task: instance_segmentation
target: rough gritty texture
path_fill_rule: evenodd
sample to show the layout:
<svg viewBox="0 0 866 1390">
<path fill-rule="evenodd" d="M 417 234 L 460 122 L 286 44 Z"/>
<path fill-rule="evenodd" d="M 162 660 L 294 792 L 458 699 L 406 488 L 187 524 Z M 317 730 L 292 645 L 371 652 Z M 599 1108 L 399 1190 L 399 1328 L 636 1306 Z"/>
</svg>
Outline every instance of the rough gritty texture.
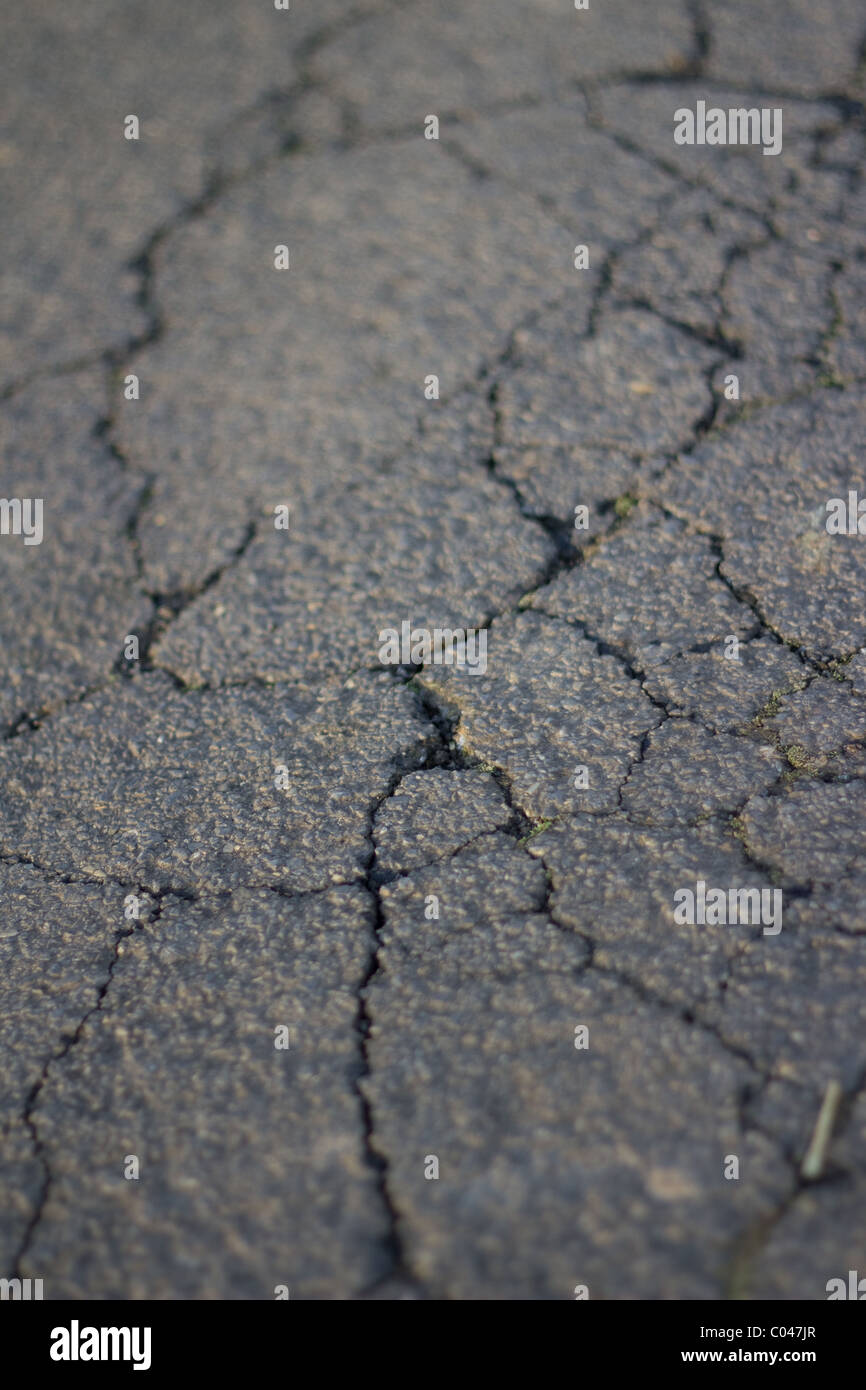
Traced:
<svg viewBox="0 0 866 1390">
<path fill-rule="evenodd" d="M 468 755 L 499 764 L 506 772 L 518 804 L 531 816 L 540 818 L 590 808 L 601 812 L 615 808 L 618 788 L 639 752 L 642 736 L 662 718 L 613 656 L 600 655 L 596 644 L 566 625 L 554 623 L 542 615 L 528 612 L 494 621 L 489 634 L 486 675 L 482 680 L 466 672 L 434 668 L 430 680 L 433 691 L 459 712 L 458 746 Z M 555 710 L 555 724 L 538 719 L 542 710 Z M 576 783 L 576 769 L 586 768 L 586 788 Z"/>
<path fill-rule="evenodd" d="M 385 873 L 407 871 L 450 856 L 472 841 L 508 823 L 512 814 L 502 792 L 489 774 L 477 770 L 463 771 L 441 768 L 433 768 L 403 778 L 392 797 L 384 802 L 377 816 L 374 829 L 377 865 Z"/>
<path fill-rule="evenodd" d="M 534 597 L 534 604 L 553 615 L 581 624 L 607 643 L 624 652 L 637 666 L 647 667 L 697 647 L 709 647 L 714 642 L 721 650 L 728 635 L 743 639 L 755 628 L 753 615 L 733 598 L 717 575 L 717 557 L 707 539 L 690 534 L 678 520 L 664 516 L 654 508 L 641 507 L 629 526 L 601 543 L 591 563 L 566 572 Z"/>
<path fill-rule="evenodd" d="M 707 728 L 733 732 L 745 729 L 784 694 L 805 685 L 811 674 L 810 669 L 781 643 L 764 634 L 736 646 L 716 643 L 706 652 L 688 652 L 648 668 L 643 685 L 652 698 L 667 706 L 671 713 L 677 712 L 696 718 Z"/>
<path fill-rule="evenodd" d="M 278 13 L 267 0 L 41 1 L 3 15 L 0 135 L 0 496 L 44 499 L 44 543 L 0 533 L 0 1276 L 43 1278 L 46 1298 L 272 1299 L 280 1284 L 296 1299 L 567 1299 L 585 1282 L 593 1299 L 824 1299 L 826 1281 L 862 1266 L 866 1143 L 866 536 L 827 533 L 826 501 L 866 491 L 864 16 L 858 0 L 605 1 L 578 12 L 565 0 L 315 0 Z M 674 145 L 673 111 L 696 103 L 783 108 L 783 150 Z M 379 661 L 380 630 L 413 626 L 484 627 L 487 673 Z M 781 925 L 680 921 L 676 894 L 707 886 L 781 896 Z M 817 1184 L 799 1171 L 828 1082 L 845 1093 Z M 122 138 L 127 113 L 140 116 L 140 141 Z"/>
<path fill-rule="evenodd" d="M 766 873 L 749 864 L 741 849 L 719 823 L 689 829 L 644 827 L 619 814 L 607 822 L 581 815 L 559 823 L 532 841 L 530 852 L 542 859 L 551 875 L 551 911 L 563 928 L 581 933 L 593 947 L 593 964 L 600 970 L 614 972 L 654 999 L 683 1010 L 724 987 L 730 965 L 758 929 L 745 924 L 704 926 L 676 924 L 674 892 L 681 888 L 694 888 L 697 878 L 722 889 L 740 885 L 765 887 L 770 883 Z"/>
<path fill-rule="evenodd" d="M 371 988 L 372 1074 L 365 1087 L 381 1120 L 380 1142 L 392 1156 L 391 1176 L 406 1253 L 433 1296 L 467 1297 L 482 1283 L 492 1297 L 567 1297 L 576 1282 L 588 1283 L 591 1297 L 649 1297 L 662 1277 L 670 1297 L 714 1289 L 724 1262 L 725 1232 L 783 1191 L 785 1179 L 770 1141 L 753 1132 L 745 1139 L 744 1154 L 766 1175 L 741 1190 L 718 1179 L 723 1155 L 737 1135 L 737 1090 L 750 1072 L 715 1041 L 636 998 L 633 991 L 580 969 L 586 955 L 576 934 L 536 950 L 534 911 L 544 878 L 516 872 L 494 856 L 478 861 L 468 851 L 440 871 L 426 870 L 386 895 L 381 970 Z M 430 935 L 419 920 L 421 900 L 434 881 L 447 904 L 450 956 L 437 951 L 435 973 L 429 967 Z M 590 1024 L 589 1050 L 574 1049 L 575 1026 Z M 439 1160 L 439 1182 L 424 1181 L 424 1165 L 430 1154 Z M 513 950 L 515 913 L 523 916 L 524 950 Z M 689 1214 L 688 1232 L 669 1240 L 682 1211 Z M 662 1131 L 648 1119 L 661 1106 L 669 1119 Z M 519 1245 L 519 1262 L 506 1256 Z"/>
<path fill-rule="evenodd" d="M 147 575 L 159 590 L 188 587 L 204 556 L 219 565 L 242 540 L 248 517 L 270 503 L 294 503 L 294 473 L 308 474 L 298 487 L 300 538 L 304 533 L 305 494 L 333 479 L 332 494 L 313 496 L 311 527 L 329 547 L 329 571 L 343 540 L 320 530 L 322 520 L 339 509 L 358 534 L 352 499 L 353 484 L 374 496 L 391 465 L 396 471 L 395 517 L 410 505 L 399 500 L 399 463 L 419 430 L 419 418 L 434 413 L 506 347 L 510 328 L 537 308 L 540 283 L 569 300 L 580 295 L 568 237 L 531 198 L 491 181 L 479 186 L 440 144 L 409 139 L 356 151 L 297 156 L 290 180 L 278 162 L 226 192 L 208 217 L 191 222 L 158 248 L 156 280 L 167 331 L 137 359 L 146 388 L 139 403 L 124 403 L 117 433 L 123 450 L 141 469 L 163 456 L 172 467 L 156 470 L 152 498 L 139 519 Z M 289 246 L 289 272 L 274 269 L 274 246 Z M 425 378 L 439 377 L 440 402 L 424 399 Z M 226 303 L 235 303 L 242 320 L 226 314 Z M 464 518 L 478 504 L 463 498 Z M 435 500 L 422 502 L 427 517 Z"/>
<path fill-rule="evenodd" d="M 120 887 L 54 882 L 30 866 L 2 862 L 0 866 L 0 1032 L 4 1061 L 0 1101 L 0 1177 L 5 1199 L 0 1210 L 0 1254 L 5 1268 L 13 1265 L 40 1204 L 45 1175 L 41 1163 L 34 1161 L 34 1145 L 39 1139 L 31 1118 L 35 1101 L 51 1067 L 73 1047 L 83 1020 L 96 1010 L 112 967 L 118 936 L 124 922 L 124 892 Z"/>
<path fill-rule="evenodd" d="M 82 866 L 91 874 L 152 887 L 218 891 L 239 886 L 274 886 L 300 892 L 360 876 L 368 849 L 367 832 L 369 793 L 385 794 L 391 766 L 402 744 L 406 763 L 421 761 L 428 727 L 413 718 L 411 698 L 382 675 L 303 697 L 259 688 L 180 694 L 164 676 L 154 675 L 94 696 L 63 711 L 40 738 L 24 734 L 0 748 L 6 796 L 0 828 L 1 850 L 67 874 Z"/>
<path fill-rule="evenodd" d="M 238 892 L 230 905 L 206 898 L 196 905 L 168 900 L 155 929 L 138 931 L 123 946 L 108 995 L 90 1031 L 38 1109 L 38 1131 L 53 1178 L 31 1258 L 41 1267 L 51 1266 L 54 1297 L 77 1297 L 83 1284 L 93 1296 L 131 1298 L 188 1297 L 269 1298 L 283 1282 L 299 1297 L 342 1297 L 381 1272 L 385 1219 L 376 1198 L 376 1173 L 366 1161 L 353 1082 L 362 1069 L 355 1020 L 370 938 L 371 903 L 362 890 L 341 888 L 326 894 L 285 900 L 272 893 Z M 139 1180 L 123 1180 L 126 1155 L 140 1159 Z M 288 1049 L 275 1048 L 275 1027 L 288 1027 Z M 80 1173 L 91 1174 L 86 1201 L 81 1200 Z"/>
<path fill-rule="evenodd" d="M 518 515 L 512 499 L 476 464 L 457 465 L 444 452 L 379 466 L 374 476 L 306 489 L 294 483 L 275 496 L 290 505 L 290 530 L 276 530 L 271 513 L 233 571 L 188 607 L 155 649 L 154 661 L 190 684 L 250 678 L 310 682 L 378 664 L 379 634 L 410 620 L 415 627 L 477 627 L 539 580 L 555 549 L 539 528 Z M 285 623 L 286 608 L 296 617 Z"/>
<path fill-rule="evenodd" d="M 167 0 L 147 0 L 132 7 L 113 0 L 91 0 L 74 12 L 61 0 L 48 0 L 29 12 L 12 10 L 4 16 L 3 83 L 7 101 L 1 128 L 4 244 L 9 261 L 0 348 L 3 381 L 115 347 L 147 331 L 147 317 L 136 302 L 137 278 L 130 268 L 141 248 L 222 172 L 225 132 L 252 113 L 264 117 L 277 94 L 289 92 L 300 81 L 299 46 L 327 29 L 345 10 L 339 0 L 293 5 L 291 20 L 254 0 L 215 5 L 209 0 L 192 0 L 180 7 Z M 124 120 L 129 113 L 138 115 L 142 133 L 138 143 L 124 139 Z M 34 89 L 47 97 L 34 102 Z"/>
<path fill-rule="evenodd" d="M 861 388 L 847 393 L 824 389 L 788 406 L 761 409 L 717 435 L 709 434 L 689 456 L 677 460 L 662 481 L 661 491 L 667 505 L 702 530 L 716 534 L 721 557 L 720 576 L 753 601 L 755 613 L 785 641 L 820 659 L 849 655 L 866 642 L 866 619 L 860 597 L 866 578 L 866 552 L 857 536 L 829 534 L 826 529 L 828 498 L 847 498 L 850 483 L 861 475 L 855 421 L 862 420 L 865 398 Z"/>
<path fill-rule="evenodd" d="M 23 390 L 8 403 L 0 421 L 0 448 L 3 458 L 3 497 L 43 499 L 43 539 L 40 545 L 27 545 L 22 537 L 4 537 L 0 560 L 4 601 L 0 610 L 0 727 L 12 727 L 21 716 L 42 711 L 106 677 L 120 656 L 126 635 L 138 631 L 150 618 L 150 603 L 137 587 L 135 559 L 125 533 L 143 493 L 144 479 L 125 472 L 95 432 L 107 409 L 103 381 L 93 369 L 54 381 L 46 377 Z M 70 583 L 70 564 L 74 558 L 76 579 Z"/>
<path fill-rule="evenodd" d="M 692 824 L 725 810 L 732 810 L 753 791 L 775 782 L 783 764 L 770 748 L 722 733 L 711 733 L 682 719 L 671 719 L 649 734 L 640 761 L 633 769 L 622 791 L 621 804 L 632 818 L 640 822 L 657 825 Z"/>
</svg>

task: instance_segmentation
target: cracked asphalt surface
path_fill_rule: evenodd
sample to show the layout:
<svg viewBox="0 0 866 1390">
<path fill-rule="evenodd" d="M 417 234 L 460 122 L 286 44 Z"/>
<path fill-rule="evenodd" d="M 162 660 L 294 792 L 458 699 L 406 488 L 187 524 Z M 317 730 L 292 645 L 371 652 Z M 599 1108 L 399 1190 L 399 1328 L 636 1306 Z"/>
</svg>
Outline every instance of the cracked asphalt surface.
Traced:
<svg viewBox="0 0 866 1390">
<path fill-rule="evenodd" d="M 43 543 L 0 535 L 0 1039 L 0 1273 L 43 1279 L 48 1299 L 270 1299 L 281 1284 L 299 1299 L 571 1299 L 581 1283 L 598 1299 L 824 1299 L 827 1280 L 864 1267 L 866 1216 L 866 538 L 826 531 L 826 500 L 866 488 L 865 18 L 859 0 L 593 0 L 585 13 L 560 0 L 298 0 L 281 13 L 264 0 L 37 1 L 2 15 L 0 398 L 3 497 L 45 499 Z M 697 103 L 783 108 L 783 151 L 674 144 L 673 111 Z M 378 633 L 408 619 L 417 627 L 486 628 L 488 671 L 380 664 Z M 698 882 L 782 891 L 783 928 L 677 922 L 673 894 Z M 800 1170 L 829 1083 L 843 1093 L 817 1179 Z M 140 139 L 123 139 L 126 114 L 139 115 Z"/>
</svg>

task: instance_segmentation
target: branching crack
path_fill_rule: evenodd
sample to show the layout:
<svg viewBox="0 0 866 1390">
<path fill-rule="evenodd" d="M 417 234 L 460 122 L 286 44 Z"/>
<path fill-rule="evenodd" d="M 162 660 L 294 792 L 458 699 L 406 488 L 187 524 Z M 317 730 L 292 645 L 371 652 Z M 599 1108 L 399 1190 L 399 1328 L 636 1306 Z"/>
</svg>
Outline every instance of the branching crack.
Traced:
<svg viewBox="0 0 866 1390">
<path fill-rule="evenodd" d="M 122 942 L 143 926 L 141 921 L 115 931 L 111 958 L 104 978 L 98 988 L 95 1001 L 83 1015 L 71 1035 L 67 1036 L 58 1050 L 48 1058 L 27 1096 L 21 1118 L 31 1137 L 34 1155 L 42 1167 L 43 1179 L 34 1208 L 13 1261 L 13 1277 L 22 1278 L 23 1264 L 47 1205 L 54 1178 L 45 1144 L 40 1136 L 36 1113 L 37 1105 L 53 1069 L 60 1065 L 79 1042 L 88 1023 L 102 1010 L 122 949 Z M 161 913 L 164 894 L 149 895 L 154 904 L 154 913 L 148 924 L 156 921 Z"/>
</svg>

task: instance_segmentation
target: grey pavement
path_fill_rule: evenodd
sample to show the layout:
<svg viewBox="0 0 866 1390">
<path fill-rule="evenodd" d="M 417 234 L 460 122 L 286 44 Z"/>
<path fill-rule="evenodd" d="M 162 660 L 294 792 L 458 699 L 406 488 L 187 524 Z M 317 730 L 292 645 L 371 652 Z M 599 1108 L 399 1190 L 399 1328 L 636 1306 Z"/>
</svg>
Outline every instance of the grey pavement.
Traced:
<svg viewBox="0 0 866 1390">
<path fill-rule="evenodd" d="M 283 11 L 266 0 L 33 0 L 0 20 L 0 581 L 0 1278 L 42 1278 L 47 1299 L 563 1300 L 816 1299 L 866 1260 L 866 67 L 866 16 L 857 0 L 589 0 L 295 0 Z M 674 143 L 675 111 L 700 104 L 783 112 L 783 145 Z M 383 658 L 385 632 L 471 631 L 482 666 L 411 648 Z M 803 1165 L 827 1091 L 840 1097 L 816 1164 Z M 25 525 L 38 498 L 41 535 Z"/>
</svg>

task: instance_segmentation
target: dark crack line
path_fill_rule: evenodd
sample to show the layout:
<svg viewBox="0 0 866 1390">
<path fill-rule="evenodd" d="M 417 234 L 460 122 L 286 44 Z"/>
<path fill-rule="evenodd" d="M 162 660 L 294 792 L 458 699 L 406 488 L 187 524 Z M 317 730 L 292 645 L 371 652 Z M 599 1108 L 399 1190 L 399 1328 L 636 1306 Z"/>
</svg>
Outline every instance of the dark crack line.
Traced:
<svg viewBox="0 0 866 1390">
<path fill-rule="evenodd" d="M 42 706 L 36 711 L 31 713 L 23 712 L 12 721 L 0 735 L 0 742 L 8 742 L 32 732 L 38 732 L 47 720 L 55 717 L 67 709 L 84 702 L 91 697 L 105 691 L 112 684 L 111 677 L 107 677 L 104 681 L 77 691 L 74 694 Z"/>
<path fill-rule="evenodd" d="M 758 1216 L 733 1242 L 729 1253 L 724 1282 L 724 1298 L 742 1300 L 750 1298 L 755 1264 L 781 1222 L 792 1212 L 803 1195 L 815 1189 L 847 1184 L 852 1176 L 845 1168 L 827 1166 L 818 1178 L 805 1178 L 799 1170 L 803 1155 L 784 1152 L 785 1160 L 794 1173 L 789 1190 L 771 1210 Z M 843 1092 L 843 1099 L 834 1121 L 830 1144 L 833 1137 L 838 1138 L 849 1123 L 855 1100 L 866 1084 L 866 1067 L 852 1086 Z M 804 1136 L 802 1148 L 805 1153 L 809 1138 L 808 1133 Z"/>
<path fill-rule="evenodd" d="M 645 1004 L 675 1016 L 684 1024 L 707 1034 L 729 1055 L 749 1067 L 756 1077 L 773 1079 L 773 1073 L 766 1068 L 746 1049 L 728 1039 L 715 1025 L 699 1015 L 697 1004 L 684 1006 L 657 993 L 618 967 L 598 964 L 597 955 L 600 943 L 586 931 L 568 927 L 556 919 L 552 898 L 559 891 L 552 871 L 546 863 L 542 852 L 538 856 L 545 864 L 551 888 L 546 911 L 552 922 L 567 934 L 578 937 L 586 943 L 590 953 L 584 969 L 592 970 L 612 980 Z"/>
<path fill-rule="evenodd" d="M 122 654 L 118 657 L 115 669 L 128 678 L 137 671 L 160 670 L 172 678 L 182 690 L 189 688 L 169 669 L 153 659 L 155 648 L 165 635 L 170 626 L 178 620 L 185 610 L 215 587 L 227 572 L 235 568 L 247 553 L 257 536 L 257 523 L 251 519 L 246 525 L 242 538 L 225 559 L 196 584 L 167 593 L 147 591 L 154 608 L 152 619 L 145 629 L 136 634 L 140 640 L 138 662 L 127 661 Z"/>
<path fill-rule="evenodd" d="M 390 1164 L 385 1152 L 376 1142 L 376 1127 L 373 1106 L 365 1084 L 372 1076 L 370 1045 L 373 1022 L 369 1001 L 370 988 L 380 972 L 385 919 L 380 890 L 382 878 L 377 869 L 375 823 L 379 810 L 395 793 L 405 776 L 419 768 L 402 760 L 391 774 L 386 790 L 376 798 L 369 809 L 366 835 L 369 844 L 364 883 L 372 904 L 373 916 L 370 931 L 370 946 L 366 969 L 358 988 L 355 1027 L 358 1040 L 359 1070 L 353 1085 L 360 1111 L 365 1162 L 374 1176 L 379 1200 L 386 1218 L 387 1228 L 382 1244 L 388 1266 L 382 1275 L 363 1291 L 363 1297 L 372 1294 L 382 1284 L 397 1279 L 419 1292 L 423 1292 L 419 1281 L 410 1268 L 401 1236 L 401 1217 L 389 1185 Z M 443 738 L 441 732 L 435 729 L 436 738 L 429 741 L 432 746 Z"/>
<path fill-rule="evenodd" d="M 373 1024 L 369 1009 L 369 989 L 380 972 L 385 921 L 380 888 L 388 880 L 378 867 L 374 834 L 376 817 L 383 803 L 394 795 L 406 773 L 443 766 L 469 769 L 487 765 L 460 752 L 455 738 L 459 717 L 446 712 L 426 689 L 402 675 L 403 683 L 411 683 L 418 699 L 419 712 L 437 731 L 421 770 L 415 762 L 393 772 L 387 790 L 377 798 L 369 812 L 369 855 L 363 876 L 346 882 L 365 886 L 373 905 L 370 952 L 364 977 L 359 987 L 356 1026 L 359 1041 L 360 1071 L 355 1087 L 361 1113 L 366 1161 L 373 1171 L 389 1228 L 384 1242 L 390 1269 L 372 1288 L 396 1277 L 420 1288 L 407 1264 L 400 1233 L 400 1216 L 389 1188 L 389 1162 L 376 1145 L 375 1117 L 364 1083 L 371 1078 L 370 1038 Z M 54 374 L 102 361 L 114 381 L 121 366 L 160 338 L 166 328 L 156 299 L 156 256 L 163 242 L 181 227 L 206 215 L 226 190 L 260 172 L 261 168 L 294 151 L 283 146 L 277 155 L 246 168 L 240 176 L 225 176 L 215 167 L 206 178 L 204 191 L 170 220 L 154 231 L 132 265 L 140 275 L 139 305 L 149 317 L 148 328 L 121 348 L 112 348 L 84 361 L 51 369 Z M 121 942 L 139 928 L 131 927 L 116 931 L 112 958 L 96 999 L 62 1047 L 48 1059 L 27 1098 L 23 1116 L 44 1174 L 42 1189 L 13 1266 L 17 1278 L 50 1195 L 53 1176 L 34 1113 L 52 1068 L 62 1062 L 81 1037 L 88 1022 L 102 1009 L 121 951 Z M 766 1086 L 769 1076 L 746 1050 L 731 1043 L 722 1033 L 695 1013 L 657 995 L 621 972 L 595 963 L 595 940 L 558 923 L 551 908 L 554 885 L 548 866 L 544 864 L 547 888 L 540 909 L 559 930 L 585 941 L 589 955 L 579 974 L 592 968 L 610 977 L 648 1004 L 675 1013 L 681 1021 L 706 1031 L 728 1053 L 751 1068 Z M 245 554 L 257 532 L 251 520 L 239 546 L 198 584 L 169 594 L 149 593 L 155 612 L 149 625 L 141 634 L 141 671 L 156 669 L 151 653 L 171 623 L 191 604 L 215 585 Z M 489 474 L 510 491 L 522 514 L 539 525 L 555 549 L 537 589 L 543 587 L 560 573 L 592 556 L 575 548 L 566 521 L 530 512 L 515 482 L 497 473 L 495 456 L 482 461 Z M 679 79 L 699 77 L 710 51 L 711 37 L 700 0 L 688 4 L 694 28 L 694 57 L 687 74 L 679 73 Z M 619 247 L 607 253 L 599 276 L 586 337 L 594 336 L 603 307 L 611 292 Z M 514 801 L 510 781 L 502 767 L 491 770 L 504 794 L 512 816 L 505 830 L 522 844 L 534 823 Z M 147 479 L 126 530 L 141 578 L 145 570 L 137 528 L 152 499 L 158 474 Z M 305 74 L 288 94 L 264 97 L 232 120 L 237 123 L 274 101 L 288 106 L 319 84 Z M 594 637 L 581 625 L 585 637 L 596 644 L 599 655 L 612 655 L 620 661 L 630 678 L 638 682 L 651 705 L 670 717 L 670 710 L 643 690 L 644 676 L 619 652 Z M 723 557 L 721 538 L 713 538 L 719 545 L 718 576 L 739 602 L 751 608 L 764 631 L 785 646 L 790 646 L 766 622 L 753 595 L 739 591 L 719 572 Z M 134 887 L 157 902 L 149 926 L 159 919 L 164 897 L 174 894 L 189 900 L 189 890 L 161 889 L 155 894 L 111 879 L 77 879 L 58 874 L 58 882 L 117 883 L 120 888 Z M 738 356 L 737 345 L 726 342 L 718 331 L 712 339 L 659 313 L 651 305 L 635 304 L 731 356 Z M 303 45 L 302 64 L 347 26 L 345 21 L 322 28 Z M 459 144 L 450 138 L 442 143 L 446 152 L 460 160 L 475 178 L 499 177 L 469 157 Z M 792 1205 L 805 1184 L 798 1184 L 777 1210 L 759 1221 L 761 1242 Z M 111 414 L 98 424 L 109 448 L 122 467 L 129 466 L 114 438 L 116 419 Z M 717 403 L 711 386 L 712 407 L 694 428 L 691 450 L 714 427 Z M 4 737 L 10 738 L 40 726 L 41 716 L 20 715 Z M 495 369 L 482 368 L 479 380 L 486 381 L 494 370 L 498 375 L 508 366 L 515 330 Z M 619 798 L 633 770 L 647 752 L 651 731 L 647 730 L 618 793 Z M 740 1103 L 741 1128 L 745 1128 L 745 1113 L 757 1092 L 748 1082 L 742 1089 Z M 672 81 L 670 73 L 623 76 L 626 81 Z M 696 187 L 663 161 L 652 161 L 685 186 Z M 32 861 L 0 855 L 4 862 L 27 863 L 39 872 L 53 872 Z M 489 387 L 488 402 L 496 417 L 498 379 Z M 541 199 L 546 214 L 556 221 L 555 199 Z M 630 142 L 601 126 L 607 136 L 625 148 Z M 736 247 L 719 284 L 723 284 L 735 256 L 748 252 Z M 271 885 L 260 886 L 286 897 L 302 897 Z M 743 1246 L 759 1248 L 757 1236 L 748 1232 Z M 368 18 L 369 10 L 353 12 L 349 24 Z M 103 686 L 88 690 L 65 703 L 78 703 Z M 126 675 L 133 674 L 121 656 L 116 669 Z M 646 229 L 632 245 L 651 235 L 655 227 Z M 512 107 L 537 105 L 530 97 Z M 32 377 L 4 392 L 6 398 Z M 818 665 L 799 653 L 803 661 L 817 671 Z M 337 884 L 309 892 L 330 892 Z M 166 671 L 184 690 L 188 687 Z M 647 158 L 637 147 L 631 152 Z"/>
<path fill-rule="evenodd" d="M 59 1050 L 52 1054 L 45 1063 L 41 1073 L 28 1094 L 21 1119 L 30 1134 L 34 1155 L 42 1167 L 43 1179 L 34 1209 L 13 1261 L 13 1278 L 22 1278 L 23 1263 L 45 1210 L 54 1180 L 45 1142 L 40 1136 L 35 1111 L 52 1069 L 63 1062 L 73 1048 L 78 1044 L 89 1021 L 102 1010 L 121 951 L 121 942 L 143 927 L 139 925 L 121 928 L 115 932 L 112 955 L 105 978 L 98 989 L 96 1001 L 83 1015 L 71 1036 L 67 1038 Z"/>
</svg>

